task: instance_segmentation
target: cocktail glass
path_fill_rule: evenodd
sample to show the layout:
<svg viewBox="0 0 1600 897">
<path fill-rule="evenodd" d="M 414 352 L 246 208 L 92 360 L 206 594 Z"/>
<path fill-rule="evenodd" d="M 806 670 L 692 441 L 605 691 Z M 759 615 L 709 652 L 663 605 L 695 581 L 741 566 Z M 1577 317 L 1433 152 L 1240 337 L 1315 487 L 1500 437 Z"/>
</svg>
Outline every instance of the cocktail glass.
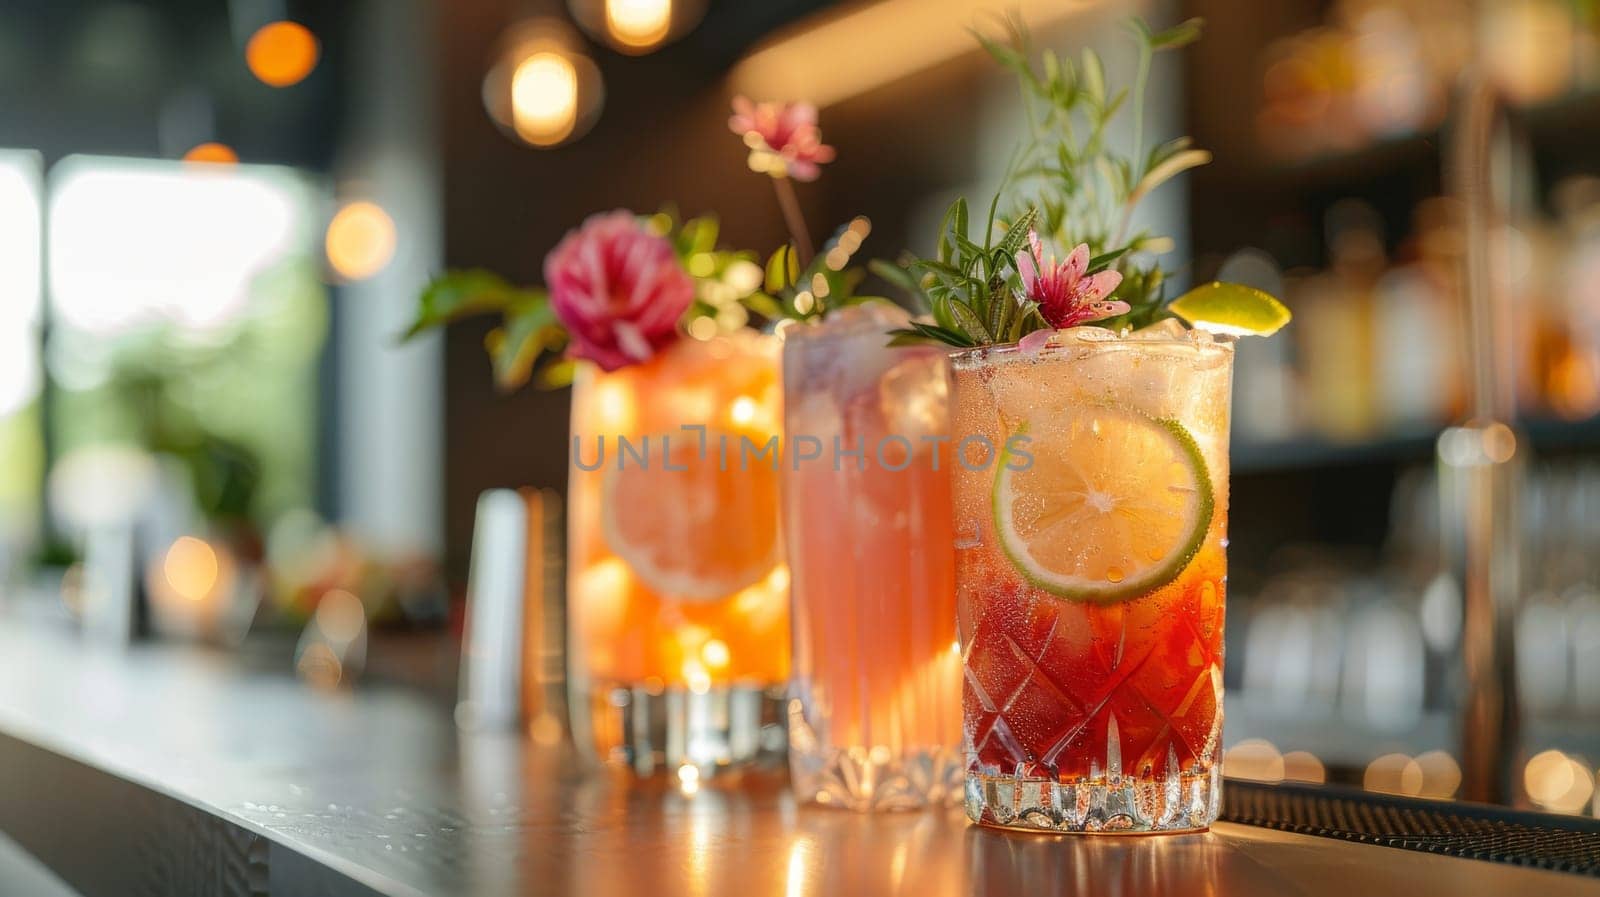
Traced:
<svg viewBox="0 0 1600 897">
<path fill-rule="evenodd" d="M 888 348 L 886 332 L 907 322 L 905 312 L 877 303 L 837 310 L 821 324 L 791 326 L 785 331 L 784 360 L 786 438 L 785 531 L 793 579 L 794 667 L 789 717 L 791 778 L 800 799 L 855 809 L 907 809 L 956 802 L 961 794 L 959 653 L 956 643 L 948 436 L 948 353 L 932 347 Z"/>
<path fill-rule="evenodd" d="M 776 448 L 780 427 L 779 345 L 774 337 L 741 331 L 709 340 L 682 339 L 647 363 L 608 373 L 585 369 L 574 384 L 569 519 L 569 633 L 571 709 L 577 739 L 600 758 L 628 763 L 641 773 L 694 766 L 686 780 L 714 770 L 782 756 L 782 689 L 789 675 L 789 576 L 780 539 L 780 471 L 761 464 L 739 465 L 741 447 Z"/>
<path fill-rule="evenodd" d="M 955 489 L 958 603 L 964 664 L 965 798 L 969 818 L 984 825 L 1066 832 L 1177 832 L 1207 828 L 1219 811 L 1229 423 L 1233 344 L 1172 325 L 1124 337 L 1096 327 L 1063 331 L 1034 354 L 1011 347 L 969 349 L 953 358 L 953 430 L 959 449 Z"/>
</svg>

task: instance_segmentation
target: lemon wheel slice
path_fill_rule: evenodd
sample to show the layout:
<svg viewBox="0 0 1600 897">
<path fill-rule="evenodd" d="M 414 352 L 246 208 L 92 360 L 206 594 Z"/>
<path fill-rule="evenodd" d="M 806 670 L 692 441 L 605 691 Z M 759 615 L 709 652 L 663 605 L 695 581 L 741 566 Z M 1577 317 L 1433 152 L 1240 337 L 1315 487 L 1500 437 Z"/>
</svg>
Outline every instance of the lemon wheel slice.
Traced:
<svg viewBox="0 0 1600 897">
<path fill-rule="evenodd" d="M 704 450 L 695 437 L 650 438 L 648 465 L 619 460 L 609 466 L 605 476 L 601 524 L 606 542 L 644 584 L 663 596 L 690 601 L 709 601 L 724 598 L 761 580 L 781 561 L 779 524 L 779 472 L 764 464 L 723 466 L 716 441 L 724 435 L 736 446 L 738 435 L 711 432 Z"/>
<path fill-rule="evenodd" d="M 1069 408 L 1052 420 L 1022 426 L 999 455 L 992 499 L 994 519 L 1001 546 L 1018 571 L 1034 586 L 1059 596 L 1079 601 L 1113 602 L 1144 594 L 1176 579 L 1199 551 L 1214 513 L 1213 488 L 1200 451 L 1192 435 L 1177 421 L 1154 419 L 1132 411 L 1102 408 Z"/>
</svg>

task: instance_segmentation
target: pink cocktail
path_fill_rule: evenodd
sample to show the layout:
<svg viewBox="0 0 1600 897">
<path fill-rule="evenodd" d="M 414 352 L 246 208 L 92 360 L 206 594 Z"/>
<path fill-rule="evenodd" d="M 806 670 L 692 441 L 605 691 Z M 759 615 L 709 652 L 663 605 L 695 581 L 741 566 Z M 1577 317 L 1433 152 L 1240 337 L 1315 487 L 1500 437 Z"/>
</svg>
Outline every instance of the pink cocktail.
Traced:
<svg viewBox="0 0 1600 897">
<path fill-rule="evenodd" d="M 885 331 L 904 323 L 904 314 L 884 304 L 838 310 L 821 324 L 788 327 L 784 357 L 786 449 L 784 495 L 786 537 L 792 574 L 794 671 L 790 716 L 790 756 L 795 788 L 802 799 L 859 809 L 908 808 L 956 801 L 960 793 L 960 658 L 957 643 L 950 496 L 946 352 L 931 347 L 887 348 Z"/>
</svg>

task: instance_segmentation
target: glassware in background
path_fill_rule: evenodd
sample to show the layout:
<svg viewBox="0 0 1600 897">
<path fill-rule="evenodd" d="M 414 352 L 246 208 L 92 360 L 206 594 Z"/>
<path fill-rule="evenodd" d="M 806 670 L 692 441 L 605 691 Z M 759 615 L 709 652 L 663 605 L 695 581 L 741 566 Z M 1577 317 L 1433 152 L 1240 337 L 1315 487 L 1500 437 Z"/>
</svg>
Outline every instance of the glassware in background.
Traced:
<svg viewBox="0 0 1600 897">
<path fill-rule="evenodd" d="M 966 672 L 967 811 L 982 824 L 1057 831 L 1187 831 L 1209 827 L 1219 809 L 1229 421 L 1233 343 L 1158 328 L 1126 339 L 1101 331 L 1068 330 L 1034 356 L 1010 348 L 969 350 L 954 357 L 953 432 L 961 444 L 983 436 L 999 454 L 980 466 L 965 445 L 955 475 L 958 605 Z M 1022 434 L 1030 462 L 1003 448 Z"/>
<path fill-rule="evenodd" d="M 1467 0 L 1342 0 L 1329 4 L 1322 23 L 1272 43 L 1262 52 L 1262 103 L 1256 127 L 1265 148 L 1291 163 L 1378 146 L 1427 133 L 1444 120 L 1448 95 L 1464 66 L 1476 56 L 1504 97 L 1517 106 L 1549 104 L 1578 89 L 1592 88 L 1599 79 L 1593 5 L 1562 0 L 1499 0 L 1493 3 L 1472 3 Z"/>
<path fill-rule="evenodd" d="M 1385 264 L 1374 211 L 1353 200 L 1337 203 L 1330 213 L 1332 269 L 1307 275 L 1293 271 L 1286 279 L 1286 299 L 1300 317 L 1317 323 L 1294 330 L 1294 357 L 1285 359 L 1270 341 L 1241 350 L 1239 383 L 1238 446 L 1270 444 L 1310 432 L 1335 442 L 1431 436 L 1435 427 L 1464 414 L 1466 374 L 1463 357 L 1465 334 L 1458 313 L 1463 240 L 1459 203 L 1452 199 L 1433 196 L 1420 202 L 1411 213 L 1412 232 L 1402 241 L 1392 264 Z M 1600 413 L 1600 179 L 1579 175 L 1557 182 L 1549 193 L 1556 217 L 1498 231 L 1497 238 L 1505 241 L 1519 310 L 1511 329 L 1519 406 L 1525 419 L 1536 422 L 1589 421 Z M 1230 258 L 1221 270 L 1228 276 L 1260 283 L 1274 275 L 1271 256 L 1249 249 Z M 1372 327 L 1373 309 L 1380 309 L 1386 326 Z M 1358 236 L 1344 237 L 1353 225 Z"/>
<path fill-rule="evenodd" d="M 1437 473 L 1429 467 L 1403 471 L 1395 486 L 1389 534 L 1380 560 L 1328 546 L 1303 546 L 1284 552 L 1277 573 L 1256 593 L 1234 592 L 1237 691 L 1229 694 L 1228 775 L 1270 781 L 1305 778 L 1287 768 L 1294 757 L 1315 759 L 1318 779 L 1410 796 L 1459 799 L 1462 776 L 1457 720 L 1464 687 L 1461 664 L 1462 588 L 1441 564 Z M 1600 569 L 1591 550 L 1600 538 L 1600 467 L 1590 458 L 1538 462 L 1530 467 L 1520 515 L 1527 559 L 1515 612 L 1517 698 L 1522 714 L 1512 771 L 1514 804 L 1548 811 L 1594 815 L 1600 737 Z"/>
<path fill-rule="evenodd" d="M 836 310 L 819 324 L 788 326 L 784 332 L 785 431 L 792 457 L 785 467 L 785 531 L 793 580 L 794 674 L 789 718 L 791 771 L 796 794 L 803 800 L 856 809 L 907 809 L 954 802 L 960 798 L 960 664 L 957 644 L 950 496 L 946 351 L 932 347 L 888 348 L 886 332 L 907 322 L 905 312 L 880 302 Z M 821 457 L 801 461 L 799 441 L 815 448 Z"/>
<path fill-rule="evenodd" d="M 1374 353 L 1375 341 L 1373 289 L 1386 261 L 1380 220 L 1369 207 L 1350 200 L 1335 205 L 1328 215 L 1327 224 L 1331 269 L 1307 279 L 1293 289 L 1291 301 L 1305 326 L 1295 329 L 1305 374 L 1304 381 L 1310 422 L 1328 438 L 1353 441 L 1371 435 L 1377 425 Z"/>
<path fill-rule="evenodd" d="M 602 759 L 624 761 L 643 774 L 665 767 L 694 767 L 697 771 L 753 761 L 782 749 L 781 689 L 789 674 L 789 578 L 779 534 L 780 472 L 762 463 L 739 463 L 742 444 L 762 448 L 781 433 L 778 343 L 775 338 L 741 331 L 707 340 L 681 339 L 648 362 L 607 373 L 580 365 L 572 400 L 573 463 L 569 492 L 569 599 L 571 710 L 579 743 Z"/>
</svg>

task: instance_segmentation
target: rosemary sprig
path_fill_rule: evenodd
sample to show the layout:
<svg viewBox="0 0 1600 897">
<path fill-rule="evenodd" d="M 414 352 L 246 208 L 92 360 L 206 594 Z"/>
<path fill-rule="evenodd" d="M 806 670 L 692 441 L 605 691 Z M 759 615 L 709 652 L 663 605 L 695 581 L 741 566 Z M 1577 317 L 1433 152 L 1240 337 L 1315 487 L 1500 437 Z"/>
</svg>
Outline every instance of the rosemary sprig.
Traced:
<svg viewBox="0 0 1600 897">
<path fill-rule="evenodd" d="M 1093 324 L 1114 329 L 1143 326 L 1163 315 L 1165 274 L 1153 257 L 1171 246 L 1168 237 L 1132 228 L 1136 208 L 1153 190 L 1182 172 L 1211 161 L 1209 152 L 1193 148 L 1187 136 L 1144 150 L 1145 93 L 1155 53 L 1188 45 L 1199 37 L 1201 22 L 1194 19 L 1158 33 L 1136 19 L 1127 28 L 1137 45 L 1138 61 L 1132 89 L 1109 89 L 1103 63 L 1093 49 L 1084 49 L 1076 59 L 1047 50 L 1035 53 L 1029 31 L 1017 17 L 1001 17 L 998 37 L 976 30 L 973 35 L 998 63 L 1015 74 L 1022 93 L 1027 127 L 999 193 L 994 198 L 981 246 L 969 232 L 966 200 L 954 202 L 941 225 L 935 258 L 908 261 L 918 292 L 926 296 L 931 322 L 895 333 L 899 341 L 935 339 L 958 347 L 1009 342 L 1050 325 L 1024 292 L 1015 261 L 1031 228 L 1065 249 L 1086 243 L 1091 254 L 1088 275 L 1112 267 L 1123 275 L 1111 298 L 1129 303 L 1128 313 Z M 1111 144 L 1107 135 L 1130 102 L 1134 119 L 1132 148 L 1125 150 Z M 1001 206 L 1018 210 L 997 227 L 995 210 Z M 904 278 L 885 278 L 904 286 Z"/>
</svg>

